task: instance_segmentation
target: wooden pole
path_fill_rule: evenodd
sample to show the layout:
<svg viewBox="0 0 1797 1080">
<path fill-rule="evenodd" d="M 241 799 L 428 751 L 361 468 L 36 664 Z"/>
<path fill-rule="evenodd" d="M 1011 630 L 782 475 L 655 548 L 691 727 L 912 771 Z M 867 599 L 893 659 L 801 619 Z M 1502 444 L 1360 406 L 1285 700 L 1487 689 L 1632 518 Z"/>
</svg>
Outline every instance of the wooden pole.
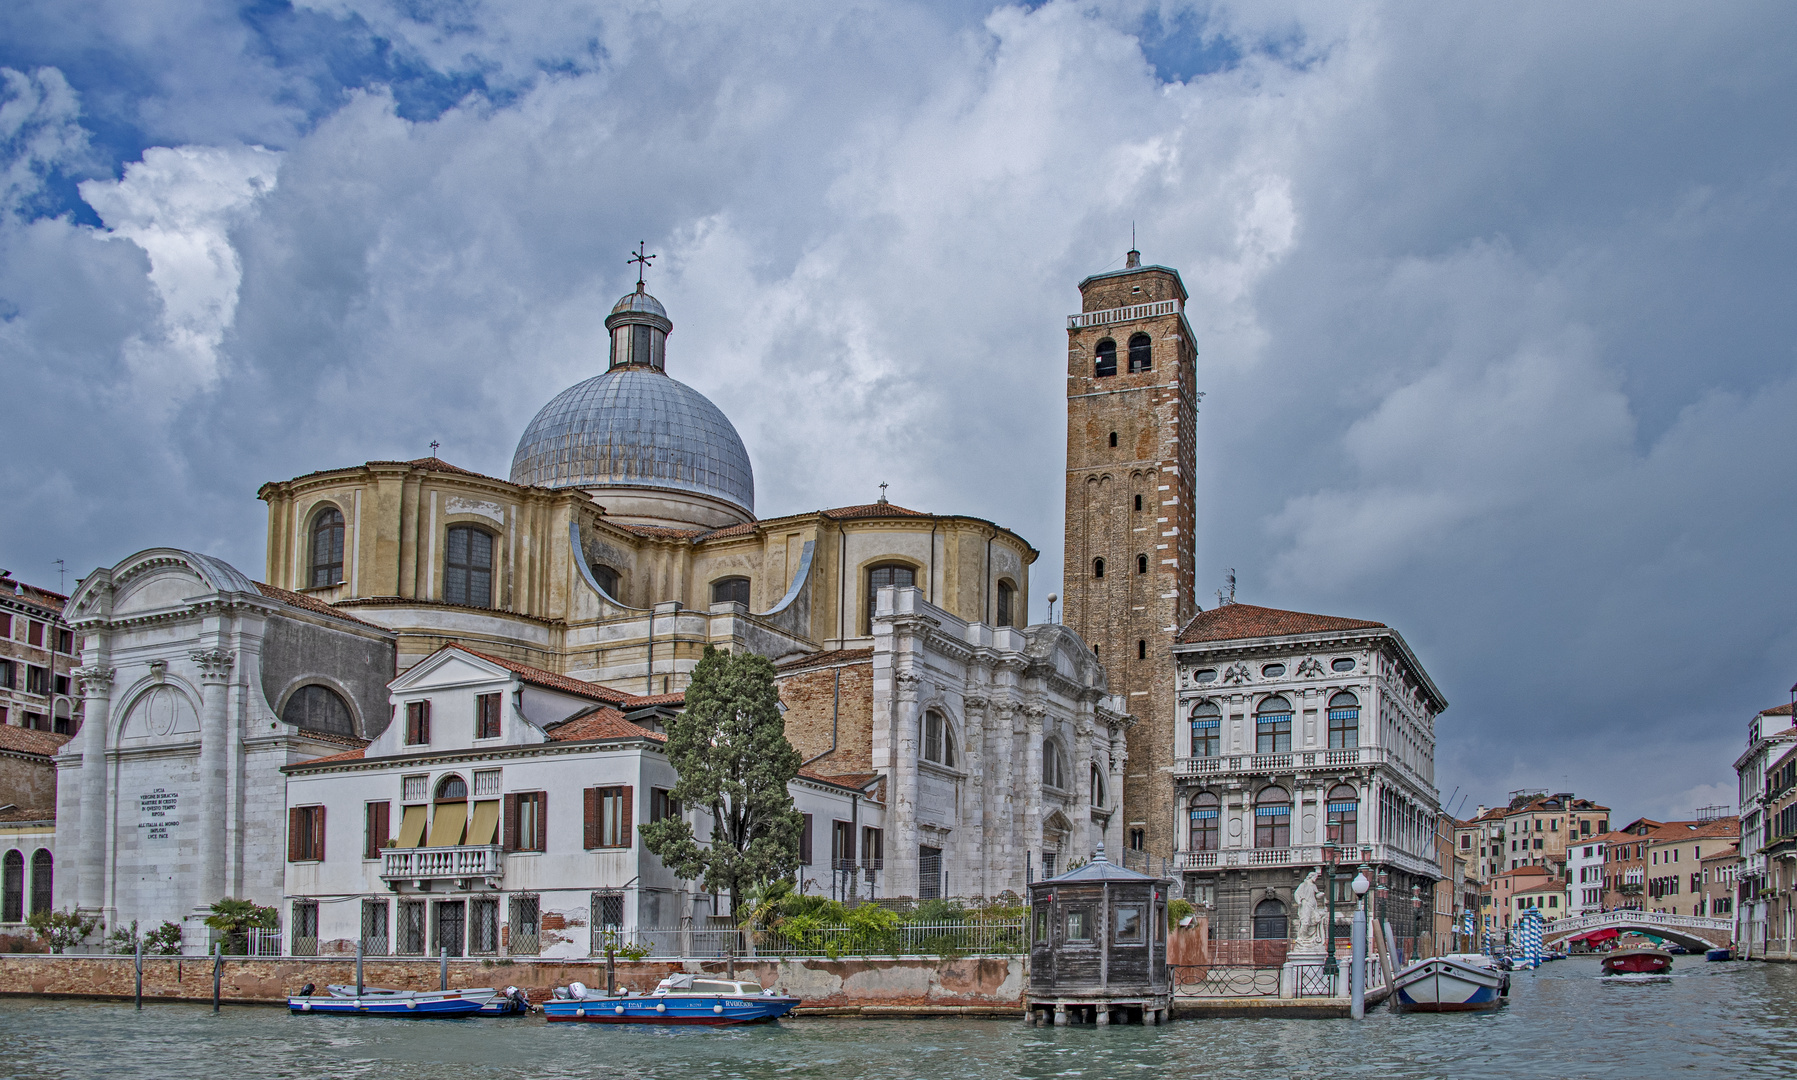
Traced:
<svg viewBox="0 0 1797 1080">
<path fill-rule="evenodd" d="M 135 1008 L 141 1011 L 142 1004 L 143 982 L 143 946 L 140 939 L 136 944 L 135 955 Z"/>
<path fill-rule="evenodd" d="M 448 990 L 448 976 L 449 966 L 447 946 L 440 946 L 440 990 Z"/>
<path fill-rule="evenodd" d="M 212 1006 L 215 1014 L 219 1012 L 220 1002 L 222 971 L 222 942 L 215 942 L 214 951 Z"/>
<path fill-rule="evenodd" d="M 356 964 L 355 971 L 356 993 L 358 997 L 362 996 L 364 989 L 364 941 L 358 937 L 356 948 Z"/>
<path fill-rule="evenodd" d="M 606 950 L 606 996 L 611 997 L 616 995 L 615 960 L 615 949 L 609 946 Z"/>
</svg>

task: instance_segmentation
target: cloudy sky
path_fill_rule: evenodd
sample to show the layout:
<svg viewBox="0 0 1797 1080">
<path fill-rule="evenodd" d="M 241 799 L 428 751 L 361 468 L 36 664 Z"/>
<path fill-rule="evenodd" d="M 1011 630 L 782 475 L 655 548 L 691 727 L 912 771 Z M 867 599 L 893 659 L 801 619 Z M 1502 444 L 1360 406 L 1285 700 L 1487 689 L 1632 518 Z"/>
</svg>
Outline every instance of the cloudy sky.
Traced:
<svg viewBox="0 0 1797 1080">
<path fill-rule="evenodd" d="M 724 405 L 750 446 L 763 516 L 872 499 L 883 479 L 902 505 L 995 518 L 1036 543 L 1035 616 L 1061 577 L 1064 322 L 1081 276 L 1121 265 L 1133 221 L 1145 259 L 1182 270 L 1200 343 L 1200 602 L 1233 567 L 1242 601 L 1383 620 L 1402 630 L 1452 704 L 1439 723 L 1441 791 L 1469 808 L 1525 785 L 1577 790 L 1630 815 L 1675 815 L 1735 797 L 1731 767 L 1753 711 L 1784 702 L 1797 670 L 1793 440 L 1797 440 L 1797 9 L 1778 2 L 1699 5 L 1233 3 L 557 2 L 331 0 L 218 4 L 136 0 L 15 0 L 0 10 L 0 368 L 7 419 L 0 465 L 0 566 L 45 585 L 156 544 L 207 550 L 261 576 L 264 481 L 371 459 L 425 455 L 505 476 L 518 433 L 549 396 L 603 366 L 603 315 L 634 280 L 623 259 L 639 238 L 660 254 L 649 280 L 675 319 L 669 370 Z"/>
</svg>

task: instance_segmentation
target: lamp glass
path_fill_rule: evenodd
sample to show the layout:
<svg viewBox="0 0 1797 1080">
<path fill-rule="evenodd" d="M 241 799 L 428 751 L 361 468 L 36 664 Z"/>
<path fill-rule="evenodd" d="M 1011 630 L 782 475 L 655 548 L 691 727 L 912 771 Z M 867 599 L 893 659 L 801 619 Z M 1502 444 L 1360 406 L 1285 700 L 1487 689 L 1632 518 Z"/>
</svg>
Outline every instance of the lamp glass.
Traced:
<svg viewBox="0 0 1797 1080">
<path fill-rule="evenodd" d="M 1352 883 L 1352 888 L 1356 896 L 1364 896 L 1370 887 L 1370 883 L 1364 873 L 1359 873 L 1354 879 Z"/>
</svg>

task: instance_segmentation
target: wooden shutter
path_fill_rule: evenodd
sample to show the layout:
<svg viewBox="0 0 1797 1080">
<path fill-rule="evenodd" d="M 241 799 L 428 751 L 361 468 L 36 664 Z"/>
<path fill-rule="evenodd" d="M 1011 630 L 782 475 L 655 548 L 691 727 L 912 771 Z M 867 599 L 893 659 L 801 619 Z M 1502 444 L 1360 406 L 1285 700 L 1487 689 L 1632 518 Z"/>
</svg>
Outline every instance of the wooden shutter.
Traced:
<svg viewBox="0 0 1797 1080">
<path fill-rule="evenodd" d="M 619 788 L 620 800 L 619 845 L 627 848 L 633 846 L 633 810 L 634 806 L 633 787 L 625 786 Z"/>
<path fill-rule="evenodd" d="M 590 850 L 599 847 L 599 788 L 588 788 L 583 790 L 584 818 L 584 833 L 583 844 L 585 849 Z"/>
<path fill-rule="evenodd" d="M 380 859 L 390 835 L 390 802 L 372 802 L 367 804 L 365 850 L 365 857 L 371 859 Z"/>
<path fill-rule="evenodd" d="M 305 810 L 301 808 L 289 808 L 289 839 L 288 862 L 300 861 L 303 857 L 302 850 L 309 824 Z"/>
<path fill-rule="evenodd" d="M 813 861 L 813 814 L 802 814 L 802 827 L 799 845 L 799 857 L 801 865 L 811 865 Z"/>
<path fill-rule="evenodd" d="M 538 792 L 535 796 L 536 813 L 535 818 L 535 834 L 532 850 L 547 852 L 547 792 Z"/>
<path fill-rule="evenodd" d="M 312 844 L 310 855 L 312 859 L 322 861 L 325 857 L 325 819 L 326 809 L 323 805 L 311 808 Z"/>
<path fill-rule="evenodd" d="M 502 846 L 505 851 L 509 852 L 518 850 L 519 838 L 518 815 L 518 796 L 514 794 L 505 794 L 503 802 L 504 824 Z"/>
<path fill-rule="evenodd" d="M 420 743 L 427 744 L 431 741 L 430 723 L 431 715 L 431 701 L 427 699 L 419 703 L 420 713 Z"/>
</svg>

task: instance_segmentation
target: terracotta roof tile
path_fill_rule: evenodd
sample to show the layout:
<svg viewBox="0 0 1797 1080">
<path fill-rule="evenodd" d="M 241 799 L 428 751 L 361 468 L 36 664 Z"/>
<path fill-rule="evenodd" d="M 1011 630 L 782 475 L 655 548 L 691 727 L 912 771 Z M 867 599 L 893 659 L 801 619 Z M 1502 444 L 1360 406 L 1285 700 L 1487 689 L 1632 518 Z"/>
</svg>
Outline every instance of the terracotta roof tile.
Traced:
<svg viewBox="0 0 1797 1080">
<path fill-rule="evenodd" d="M 329 604 L 309 596 L 263 583 L 258 581 L 254 583 L 263 595 L 289 605 L 318 614 L 329 616 L 362 626 L 384 631 L 388 629 L 350 616 Z"/>
<path fill-rule="evenodd" d="M 859 773 L 827 775 L 810 768 L 800 768 L 798 775 L 810 780 L 860 791 L 879 777 L 878 773 Z"/>
<path fill-rule="evenodd" d="M 708 531 L 701 529 L 680 529 L 665 527 L 644 525 L 607 520 L 607 523 L 624 530 L 647 538 L 666 539 L 683 539 L 692 540 L 708 535 Z"/>
<path fill-rule="evenodd" d="M 930 517 L 930 514 L 889 503 L 880 502 L 871 504 L 864 504 L 821 510 L 823 516 L 836 520 L 887 517 Z"/>
<path fill-rule="evenodd" d="M 632 695 L 598 684 L 575 679 L 518 662 L 504 659 L 472 649 L 458 643 L 451 643 L 443 648 L 455 649 L 498 665 L 516 674 L 525 682 L 544 688 L 569 693 L 610 704 L 617 704 L 628 700 Z"/>
<path fill-rule="evenodd" d="M 9 724 L 0 724 L 0 750 L 50 757 L 54 755 L 70 740 L 71 736 L 20 727 Z"/>
<path fill-rule="evenodd" d="M 641 738 L 664 743 L 667 737 L 652 732 L 628 721 L 618 709 L 604 705 L 547 728 L 549 741 L 572 742 L 619 738 Z"/>
<path fill-rule="evenodd" d="M 813 667 L 855 662 L 870 661 L 874 650 L 870 648 L 836 650 L 814 653 L 784 661 L 777 665 L 778 672 L 789 673 Z"/>
<path fill-rule="evenodd" d="M 1231 603 L 1198 614 L 1182 629 L 1178 638 L 1179 643 L 1197 643 L 1365 629 L 1384 629 L 1386 624 L 1372 621 L 1311 614 L 1238 603 Z"/>
<path fill-rule="evenodd" d="M 1762 710 L 1757 714 L 1761 716 L 1778 715 L 1793 715 L 1793 705 L 1789 703 L 1786 704 Z"/>
<path fill-rule="evenodd" d="M 332 755 L 311 759 L 298 763 L 307 766 L 341 761 L 358 760 L 363 759 L 365 755 L 365 748 L 360 748 Z"/>
<path fill-rule="evenodd" d="M 754 534 L 758 528 L 758 523 L 752 521 L 717 529 L 703 534 L 702 539 L 722 538 Z"/>
<path fill-rule="evenodd" d="M 627 709 L 633 709 L 653 706 L 684 705 L 684 691 L 680 692 L 655 695 L 635 695 L 626 697 L 620 707 Z"/>
</svg>

